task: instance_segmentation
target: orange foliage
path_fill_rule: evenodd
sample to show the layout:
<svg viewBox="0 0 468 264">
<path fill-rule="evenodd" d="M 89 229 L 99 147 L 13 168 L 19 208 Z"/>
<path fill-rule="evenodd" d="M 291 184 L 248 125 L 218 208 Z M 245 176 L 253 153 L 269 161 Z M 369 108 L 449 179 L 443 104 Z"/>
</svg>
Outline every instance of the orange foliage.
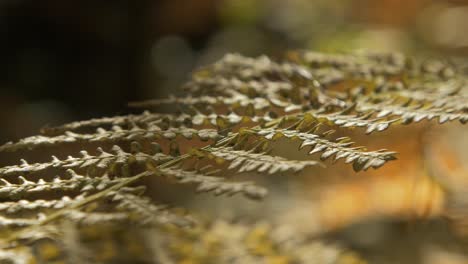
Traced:
<svg viewBox="0 0 468 264">
<path fill-rule="evenodd" d="M 392 149 L 398 152 L 398 160 L 388 164 L 383 168 L 351 176 L 345 181 L 338 182 L 324 189 L 321 194 L 320 207 L 320 215 L 323 225 L 329 229 L 335 229 L 371 217 L 389 217 L 398 219 L 427 218 L 438 216 L 444 213 L 444 205 L 446 201 L 446 195 L 439 179 L 433 177 L 433 171 L 426 165 L 429 162 L 438 169 L 437 173 L 451 183 L 462 180 L 459 176 L 462 165 L 458 157 L 446 143 L 432 135 L 429 142 L 423 139 L 429 129 L 426 125 L 420 125 L 408 132 L 408 127 L 402 127 L 391 131 L 386 135 L 379 138 L 391 143 Z M 428 150 L 424 148 L 429 148 L 431 152 L 436 154 L 428 161 L 424 154 Z M 375 145 L 379 139 L 377 138 L 368 145 Z"/>
</svg>

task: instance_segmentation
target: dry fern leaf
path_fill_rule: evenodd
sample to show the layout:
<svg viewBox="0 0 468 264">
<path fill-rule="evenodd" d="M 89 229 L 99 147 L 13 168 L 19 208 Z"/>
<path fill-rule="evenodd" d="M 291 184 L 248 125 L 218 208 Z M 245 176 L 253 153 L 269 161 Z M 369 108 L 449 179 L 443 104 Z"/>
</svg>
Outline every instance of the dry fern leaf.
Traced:
<svg viewBox="0 0 468 264">
<path fill-rule="evenodd" d="M 50 183 L 40 178 L 37 182 L 35 181 L 28 180 L 22 176 L 18 177 L 19 184 L 13 184 L 4 179 L 0 179 L 3 184 L 0 188 L 0 199 L 5 198 L 15 199 L 28 197 L 34 194 L 51 191 L 55 191 L 64 193 L 71 192 L 86 192 L 92 190 L 102 190 L 121 181 L 120 178 L 111 179 L 106 176 L 100 177 L 91 177 L 79 175 L 72 170 L 68 170 L 68 176 L 63 178 L 59 177 L 54 178 Z"/>
<path fill-rule="evenodd" d="M 214 96 L 187 97 L 181 98 L 173 97 L 165 99 L 157 99 L 140 102 L 133 102 L 128 105 L 135 108 L 153 108 L 165 104 L 174 105 L 182 105 L 187 107 L 191 107 L 197 109 L 204 109 L 208 106 L 217 108 L 222 107 L 235 109 L 239 109 L 247 107 L 252 107 L 256 111 L 263 110 L 267 110 L 272 107 L 273 107 L 273 103 L 266 99 L 260 97 L 250 98 L 246 96 L 241 94 L 235 93 L 232 97 Z"/>
<path fill-rule="evenodd" d="M 57 135 L 62 134 L 68 131 L 74 131 L 88 129 L 94 129 L 105 126 L 110 127 L 118 126 L 123 127 L 132 127 L 136 126 L 147 127 L 151 126 L 151 124 L 157 124 L 163 120 L 168 118 L 173 119 L 175 115 L 169 114 L 163 114 L 155 113 L 145 112 L 138 115 L 129 115 L 110 117 L 96 118 L 88 120 L 69 123 L 61 126 L 53 127 L 45 127 L 41 129 L 41 133 L 48 136 L 53 136 Z"/>
<path fill-rule="evenodd" d="M 333 156 L 335 160 L 344 159 L 346 163 L 352 163 L 354 171 L 366 170 L 371 167 L 375 169 L 381 167 L 385 162 L 396 159 L 393 152 L 384 150 L 372 151 L 365 151 L 365 147 L 351 147 L 352 143 L 348 137 L 335 139 L 337 141 L 331 141 L 316 134 L 300 132 L 296 130 L 276 129 L 260 129 L 252 132 L 265 138 L 268 140 L 274 140 L 283 137 L 294 139 L 296 138 L 302 141 L 300 148 L 308 147 L 309 145 L 312 149 L 307 153 L 312 154 L 321 152 L 320 160 L 325 160 Z"/>
<path fill-rule="evenodd" d="M 240 124 L 250 123 L 255 124 L 263 124 L 273 120 L 273 118 L 267 114 L 261 115 L 247 116 L 239 115 L 233 112 L 226 114 L 221 114 L 213 113 L 205 114 L 198 112 L 191 114 L 182 113 L 177 115 L 173 114 L 164 114 L 145 112 L 138 115 L 133 115 L 99 118 L 83 121 L 79 121 L 56 127 L 46 127 L 41 130 L 42 135 L 50 136 L 55 136 L 63 134 L 67 132 L 76 132 L 94 129 L 101 127 L 136 127 L 145 128 L 157 126 L 165 130 L 171 127 L 175 128 L 199 126 L 210 126 L 223 128 Z"/>
<path fill-rule="evenodd" d="M 83 144 L 95 142 L 100 143 L 107 143 L 141 141 L 149 141 L 161 138 L 170 140 L 179 135 L 191 140 L 192 136 L 197 136 L 204 141 L 211 139 L 217 139 L 219 136 L 216 130 L 210 129 L 205 129 L 197 130 L 189 128 L 171 128 L 164 130 L 158 127 L 153 127 L 144 129 L 135 127 L 129 130 L 125 130 L 115 126 L 112 131 L 102 129 L 98 129 L 97 133 L 93 134 L 80 134 L 68 131 L 61 135 L 53 137 L 41 136 L 34 136 L 23 139 L 16 143 L 8 143 L 0 147 L 0 152 L 7 151 L 30 150 L 38 147 L 53 146 L 70 143 L 79 143 Z"/>
<path fill-rule="evenodd" d="M 162 168 L 157 170 L 156 174 L 165 177 L 169 177 L 181 184 L 197 184 L 197 192 L 212 192 L 216 195 L 223 195 L 221 194 L 232 195 L 238 193 L 243 193 L 247 198 L 258 199 L 263 198 L 267 193 L 266 189 L 257 186 L 251 182 L 228 182 L 225 178 L 205 175 L 205 174 L 195 171 L 189 171 L 171 167 L 172 168 Z"/>
<path fill-rule="evenodd" d="M 228 169 L 233 169 L 240 173 L 245 172 L 250 172 L 254 171 L 260 173 L 274 174 L 280 172 L 280 173 L 289 172 L 298 172 L 309 166 L 313 166 L 320 165 L 320 162 L 309 160 L 302 161 L 296 160 L 289 160 L 281 157 L 269 155 L 265 153 L 256 153 L 252 151 L 238 150 L 228 147 L 214 147 L 206 151 L 209 158 L 219 159 L 230 162 Z"/>
<path fill-rule="evenodd" d="M 399 54 L 373 53 L 325 54 L 306 51 L 290 53 L 284 61 L 277 62 L 265 56 L 250 58 L 235 54 L 229 54 L 219 61 L 195 72 L 192 79 L 184 87 L 188 94 L 184 97 L 174 97 L 130 104 L 134 106 L 154 109 L 163 104 L 177 105 L 179 113 L 159 113 L 145 112 L 141 114 L 111 117 L 76 122 L 42 130 L 42 135 L 30 137 L 0 146 L 0 154 L 5 156 L 9 152 L 48 148 L 48 152 L 72 145 L 82 150 L 79 156 L 71 156 L 65 159 L 52 157 L 52 161 L 31 164 L 23 160 L 22 164 L 0 167 L 0 235 L 0 258 L 9 256 L 12 248 L 18 253 L 32 252 L 26 241 L 52 238 L 62 244 L 64 237 L 60 235 L 60 226 L 68 221 L 76 223 L 75 234 L 83 227 L 95 228 L 114 225 L 124 230 L 129 224 L 141 227 L 187 223 L 186 219 L 170 212 L 169 208 L 147 197 L 138 186 L 144 183 L 143 178 L 162 177 L 171 183 L 195 185 L 196 191 L 230 195 L 240 193 L 249 198 L 260 199 L 268 192 L 252 182 L 239 182 L 223 177 L 228 172 L 240 173 L 285 174 L 303 171 L 306 167 L 320 165 L 318 160 L 293 160 L 271 155 L 269 151 L 275 147 L 272 142 L 280 138 L 301 140 L 301 148 L 309 146 L 309 154 L 319 153 L 321 161 L 330 158 L 352 163 L 355 171 L 378 168 L 396 157 L 394 152 L 385 150 L 369 151 L 364 147 L 355 147 L 349 137 L 330 139 L 331 127 L 352 128 L 364 128 L 366 133 L 382 131 L 392 126 L 437 118 L 440 123 L 457 120 L 465 124 L 467 120 L 468 99 L 467 77 L 448 64 L 436 61 L 417 61 Z M 248 245 L 248 261 L 262 261 L 262 251 L 250 256 L 258 248 Z M 268 241 L 264 233 L 258 242 Z M 185 256 L 178 255 L 177 261 L 186 260 Z M 322 126 L 328 129 L 324 132 L 318 132 Z M 287 246 L 278 244 L 272 250 Z M 253 244 L 252 239 L 246 238 L 249 245 Z M 289 256 L 300 262 L 301 258 Z M 59 158 L 64 153 L 55 153 Z M 242 264 L 243 257 L 237 256 Z"/>
<path fill-rule="evenodd" d="M 67 159 L 61 160 L 54 156 L 52 158 L 52 162 L 30 164 L 23 160 L 21 165 L 6 166 L 0 169 L 0 176 L 1 178 L 23 175 L 29 175 L 49 171 L 53 169 L 58 169 L 65 170 L 69 169 L 85 171 L 88 175 L 95 176 L 99 176 L 108 173 L 114 175 L 120 175 L 129 176 L 128 165 L 136 164 L 141 166 L 146 164 L 150 160 L 156 163 L 161 163 L 173 158 L 160 152 L 153 155 L 141 152 L 133 153 L 126 152 L 116 145 L 115 144 L 109 153 L 100 148 L 96 149 L 98 154 L 94 156 L 89 154 L 84 150 L 80 152 L 80 157 L 75 157 L 69 156 Z"/>
<path fill-rule="evenodd" d="M 128 212 L 134 213 L 130 217 L 140 225 L 145 226 L 157 224 L 173 224 L 180 227 L 192 226 L 194 224 L 194 220 L 189 217 L 177 215 L 167 209 L 171 208 L 166 205 L 155 205 L 149 198 L 134 194 L 130 192 L 126 192 L 119 190 L 108 194 L 114 202 L 118 202 L 117 209 L 127 213 L 127 217 L 129 216 Z"/>
</svg>

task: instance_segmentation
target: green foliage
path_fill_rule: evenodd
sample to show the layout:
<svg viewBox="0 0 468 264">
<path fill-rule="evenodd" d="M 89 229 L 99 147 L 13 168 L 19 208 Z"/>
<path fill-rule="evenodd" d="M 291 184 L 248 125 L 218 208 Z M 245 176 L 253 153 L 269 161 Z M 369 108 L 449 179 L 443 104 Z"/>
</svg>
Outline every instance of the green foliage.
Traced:
<svg viewBox="0 0 468 264">
<path fill-rule="evenodd" d="M 203 252 L 184 251 L 184 245 L 197 246 L 199 236 L 208 236 L 200 232 L 189 236 L 190 230 L 178 228 L 194 225 L 193 220 L 162 203 L 157 204 L 145 194 L 145 179 L 159 178 L 172 184 L 194 186 L 196 191 L 230 195 L 241 193 L 248 198 L 259 199 L 266 195 L 267 190 L 252 183 L 235 181 L 235 175 L 240 173 L 287 174 L 302 171 L 307 167 L 322 166 L 319 160 L 292 160 L 271 154 L 278 140 L 301 141 L 301 148 L 307 147 L 309 155 L 318 153 L 321 161 L 331 158 L 351 163 L 355 171 L 376 169 L 395 158 L 395 152 L 384 150 L 368 150 L 364 147 L 354 146 L 350 138 L 334 136 L 334 129 L 365 129 L 364 133 L 380 132 L 391 126 L 436 119 L 441 123 L 457 120 L 464 124 L 468 119 L 468 88 L 465 77 L 457 73 L 456 69 L 442 62 L 430 61 L 421 62 L 396 54 L 362 53 L 333 55 L 303 51 L 291 53 L 284 62 L 275 62 L 266 57 L 248 58 L 234 54 L 227 55 L 215 64 L 198 70 L 184 87 L 189 96 L 130 103 L 132 107 L 152 109 L 163 104 L 178 105 L 179 113 L 160 114 L 146 111 L 141 114 L 111 117 L 71 123 L 58 127 L 44 128 L 41 135 L 27 138 L 0 146 L 0 152 L 21 154 L 33 151 L 57 151 L 57 156 L 72 155 L 65 159 L 54 157 L 48 162 L 22 161 L 22 165 L 12 165 L 1 168 L 0 205 L 1 258 L 9 259 L 15 263 L 27 263 L 31 257 L 13 258 L 13 254 L 32 254 L 45 263 L 51 259 L 72 260 L 74 256 L 109 263 L 113 258 L 102 257 L 106 252 L 90 252 L 90 246 L 100 240 L 88 233 L 111 230 L 118 235 L 127 226 L 148 228 L 159 235 L 161 241 L 150 244 L 156 247 L 171 247 L 152 260 L 156 263 L 172 263 L 161 259 L 182 260 L 191 255 L 195 260 L 189 263 L 209 263 L 204 258 L 232 242 L 242 249 L 254 247 L 249 239 L 245 240 L 250 227 L 240 226 L 243 239 L 229 236 L 231 226 L 225 234 L 217 233 L 219 241 L 202 245 Z M 302 262 L 306 261 L 293 254 L 310 243 L 302 239 L 292 247 L 276 245 L 257 254 L 241 256 L 231 256 L 235 263 L 250 263 L 265 257 L 276 263 Z M 44 240 L 54 245 L 37 253 L 36 249 Z M 228 262 L 227 252 L 210 258 Z M 206 232 L 211 232 L 221 224 L 214 221 Z M 77 148 L 82 149 L 79 155 L 67 152 Z M 109 243 L 109 237 L 101 237 L 102 244 Z M 82 246 L 89 254 L 77 253 Z M 267 238 L 259 247 L 270 245 Z M 277 251 L 293 255 L 283 257 Z M 132 255 L 150 256 L 138 252 Z"/>
</svg>

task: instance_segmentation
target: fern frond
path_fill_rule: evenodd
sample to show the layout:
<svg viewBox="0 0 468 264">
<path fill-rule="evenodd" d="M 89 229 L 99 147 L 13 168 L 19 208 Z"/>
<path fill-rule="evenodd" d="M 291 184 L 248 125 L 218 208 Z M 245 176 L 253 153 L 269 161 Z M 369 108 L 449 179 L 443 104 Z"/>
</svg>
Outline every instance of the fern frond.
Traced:
<svg viewBox="0 0 468 264">
<path fill-rule="evenodd" d="M 152 127 L 161 127 L 164 131 L 170 127 L 214 126 L 217 127 L 231 126 L 239 124 L 251 123 L 256 124 L 263 124 L 272 121 L 273 119 L 268 113 L 263 115 L 257 115 L 249 116 L 239 115 L 234 112 L 227 114 L 219 114 L 215 113 L 205 114 L 199 112 L 192 114 L 187 114 L 183 113 L 178 115 L 172 114 L 164 114 L 145 112 L 139 115 L 129 115 L 125 116 L 109 117 L 98 119 L 93 119 L 86 121 L 80 121 L 71 123 L 56 127 L 46 127 L 41 130 L 42 134 L 48 136 L 55 136 L 69 132 L 77 132 L 77 131 L 106 126 L 109 127 L 137 127 L 141 128 Z"/>
<path fill-rule="evenodd" d="M 206 151 L 209 158 L 221 159 L 230 162 L 228 169 L 233 169 L 240 173 L 245 172 L 249 172 L 256 171 L 254 172 L 273 174 L 280 172 L 281 173 L 290 171 L 295 172 L 299 172 L 307 167 L 320 165 L 320 162 L 307 160 L 306 161 L 290 160 L 276 156 L 272 156 L 265 153 L 256 153 L 252 151 L 238 150 L 228 147 L 219 147 L 217 148 L 210 148 L 209 151 Z"/>
<path fill-rule="evenodd" d="M 118 146 L 114 145 L 111 150 L 111 152 L 106 152 L 100 148 L 97 149 L 98 155 L 94 156 L 85 151 L 80 151 L 80 157 L 75 157 L 69 156 L 66 160 L 61 160 L 56 157 L 52 157 L 52 162 L 30 164 L 23 160 L 22 165 L 7 166 L 0 169 L 0 177 L 9 177 L 21 175 L 29 175 L 42 172 L 46 172 L 55 168 L 57 169 L 64 170 L 70 169 L 83 171 L 92 176 L 99 176 L 105 173 L 120 175 L 129 176 L 128 165 L 135 163 L 140 165 L 144 165 L 149 160 L 156 163 L 161 163 L 170 159 L 171 157 L 162 153 L 157 153 L 152 155 L 141 152 L 133 153 L 127 153 Z"/>
<path fill-rule="evenodd" d="M 41 133 L 48 136 L 54 136 L 62 134 L 68 131 L 75 132 L 82 129 L 95 129 L 101 127 L 115 127 L 113 126 L 130 128 L 135 127 L 147 127 L 152 124 L 156 125 L 162 120 L 168 118 L 173 119 L 175 115 L 171 114 L 165 114 L 145 112 L 138 115 L 129 115 L 110 117 L 96 118 L 88 120 L 82 121 L 73 122 L 63 125 L 55 127 L 45 127 L 41 129 Z"/>
<path fill-rule="evenodd" d="M 344 111 L 328 113 L 322 113 L 318 111 L 310 111 L 306 112 L 300 120 L 309 120 L 306 122 L 316 122 L 321 124 L 332 125 L 345 128 L 354 128 L 359 127 L 366 128 L 366 134 L 369 134 L 375 131 L 383 131 L 387 129 L 390 125 L 399 121 L 399 118 L 389 119 L 382 117 L 377 117 L 373 118 L 373 113 L 371 112 L 366 113 L 359 115 L 343 114 Z"/>
<path fill-rule="evenodd" d="M 64 193 L 73 191 L 78 192 L 84 192 L 96 190 L 102 190 L 109 186 L 119 183 L 122 179 L 118 178 L 111 179 L 107 176 L 99 177 L 91 177 L 79 175 L 72 170 L 67 170 L 68 177 L 66 178 L 55 177 L 53 181 L 48 182 L 40 178 L 37 182 L 26 179 L 22 176 L 18 177 L 19 184 L 13 184 L 2 178 L 0 179 L 3 185 L 0 188 L 0 198 L 4 199 L 6 198 L 15 199 L 27 197 L 37 193 L 52 191 L 59 191 Z"/>
<path fill-rule="evenodd" d="M 262 129 L 258 130 L 251 130 L 255 134 L 270 140 L 278 139 L 284 137 L 293 139 L 296 138 L 302 141 L 300 148 L 308 146 L 312 147 L 308 154 L 323 152 L 320 157 L 323 161 L 330 157 L 334 156 L 336 160 L 344 158 L 346 163 L 353 163 L 353 168 L 355 171 L 366 170 L 371 167 L 375 169 L 380 167 L 388 161 L 396 159 L 394 155 L 397 153 L 384 150 L 372 151 L 365 151 L 365 147 L 350 147 L 354 143 L 349 141 L 349 138 L 339 138 L 335 141 L 331 141 L 315 134 L 301 132 L 296 130 L 278 129 Z"/>
<path fill-rule="evenodd" d="M 452 78 L 456 75 L 456 69 L 452 66 L 446 63 L 439 61 L 421 61 L 407 57 L 399 53 L 358 52 L 343 54 L 328 54 L 310 51 L 300 51 L 289 54 L 292 61 L 309 66 L 312 70 L 333 69 L 341 73 L 347 78 L 363 78 L 369 80 L 373 80 L 377 77 L 398 77 L 402 75 L 406 75 L 410 78 L 418 77 L 422 77 L 427 80 L 445 80 Z"/>
<path fill-rule="evenodd" d="M 195 220 L 185 216 L 177 215 L 171 212 L 169 207 L 166 205 L 156 205 L 147 198 L 127 192 L 119 191 L 108 193 L 113 202 L 117 202 L 116 208 L 121 211 L 126 212 L 127 217 L 131 217 L 132 221 L 142 226 L 148 226 L 158 224 L 170 224 L 183 227 L 193 226 Z"/>
<path fill-rule="evenodd" d="M 207 239 L 204 234 L 220 238 L 216 245 L 230 249 L 232 245 L 242 250 L 234 254 L 224 251 L 221 257 L 211 247 L 207 252 L 211 260 L 222 262 L 256 263 L 273 257 L 285 257 L 293 262 L 306 262 L 313 258 L 301 254 L 311 250 L 306 239 L 290 247 L 268 235 L 274 230 L 215 221 L 208 227 L 198 226 L 189 231 L 175 227 L 191 225 L 189 218 L 176 213 L 143 192 L 144 186 L 159 176 L 158 188 L 164 188 L 166 183 L 194 186 L 197 192 L 211 192 L 217 195 L 233 195 L 238 193 L 252 199 L 259 199 L 267 195 L 267 190 L 250 182 L 238 182 L 228 177 L 239 173 L 286 174 L 297 172 L 322 163 L 314 160 L 292 160 L 271 154 L 275 147 L 274 141 L 281 138 L 301 141 L 300 148 L 309 147 L 308 154 L 319 154 L 321 161 L 331 158 L 353 164 L 354 171 L 378 168 L 395 158 L 395 152 L 385 150 L 369 151 L 364 147 L 357 146 L 347 137 L 333 138 L 329 136 L 335 128 L 364 128 L 367 133 L 386 130 L 390 126 L 438 118 L 440 123 L 455 120 L 466 123 L 468 117 L 466 77 L 449 64 L 433 61 L 423 62 L 415 61 L 400 54 L 370 53 L 328 54 L 301 51 L 290 54 L 284 61 L 276 62 L 265 56 L 250 58 L 235 54 L 229 54 L 219 61 L 195 72 L 192 79 L 184 87 L 188 94 L 184 97 L 172 97 L 130 104 L 135 107 L 152 108 L 161 104 L 178 105 L 178 113 L 145 113 L 87 120 L 43 129 L 43 134 L 0 146 L 0 154 L 17 151 L 40 150 L 52 152 L 54 147 L 63 152 L 55 155 L 62 157 L 77 149 L 82 150 L 79 155 L 61 159 L 54 157 L 49 162 L 29 163 L 24 160 L 18 165 L 0 167 L 0 235 L 0 260 L 6 249 L 32 252 L 31 245 L 42 240 L 50 240 L 57 248 L 55 257 L 39 258 L 39 264 L 59 261 L 63 255 L 67 256 L 64 240 L 66 236 L 61 228 L 66 223 L 74 223 L 71 231 L 75 237 L 73 241 L 92 254 L 82 258 L 103 264 L 118 259 L 119 253 L 103 261 L 88 241 L 103 242 L 82 231 L 88 228 L 95 231 L 104 228 L 110 232 L 125 232 L 130 226 L 158 232 L 162 251 L 169 252 L 165 258 L 179 262 L 186 260 L 187 250 L 181 252 L 169 245 L 189 244 L 189 248 L 201 248 L 196 242 Z M 145 264 L 150 262 L 145 254 L 137 254 Z M 236 237 L 222 237 L 237 230 Z M 196 228 L 200 228 L 200 233 L 192 234 Z"/>
<path fill-rule="evenodd" d="M 271 106 L 271 103 L 266 99 L 258 97 L 256 98 L 250 98 L 246 96 L 239 93 L 237 93 L 230 97 L 216 96 L 206 96 L 194 97 L 190 96 L 186 97 L 171 97 L 164 99 L 157 99 L 139 102 L 135 102 L 129 103 L 129 107 L 140 108 L 154 108 L 154 107 L 166 104 L 173 105 L 173 104 L 180 105 L 185 105 L 189 106 L 200 107 L 203 109 L 207 106 L 216 107 L 222 106 L 227 107 L 238 108 L 245 107 L 251 105 L 257 110 L 262 110 L 267 108 Z"/>
<path fill-rule="evenodd" d="M 266 56 L 261 56 L 257 58 L 251 58 L 236 54 L 227 54 L 222 59 L 210 66 L 201 69 L 195 73 L 193 78 L 196 80 L 200 78 L 211 78 L 216 76 L 233 77 L 243 81 L 249 80 L 270 79 L 277 80 L 283 78 L 297 78 L 301 80 L 308 80 L 312 79 L 310 72 L 302 65 L 291 63 L 276 63 Z"/>
<path fill-rule="evenodd" d="M 72 221 L 77 225 L 86 225 L 90 226 L 94 225 L 110 223 L 117 224 L 125 224 L 129 223 L 129 214 L 126 212 L 84 212 L 77 210 L 68 210 L 64 217 L 69 220 Z"/>
<path fill-rule="evenodd" d="M 197 184 L 197 192 L 212 192 L 216 195 L 223 195 L 223 194 L 231 196 L 237 193 L 241 193 L 247 197 L 253 199 L 262 199 L 267 193 L 266 189 L 257 186 L 251 182 L 228 182 L 225 178 L 205 175 L 196 171 L 189 171 L 171 167 L 169 168 L 159 168 L 157 172 L 159 175 L 173 179 L 179 183 L 184 184 Z"/>
<path fill-rule="evenodd" d="M 29 149 L 30 150 L 38 147 L 53 146 L 70 143 L 82 143 L 82 144 L 95 142 L 104 143 L 129 142 L 137 140 L 146 141 L 144 140 L 150 141 L 154 139 L 173 139 L 179 135 L 191 140 L 192 136 L 198 136 L 201 140 L 205 141 L 210 139 L 214 140 L 219 138 L 217 131 L 212 129 L 205 129 L 197 130 L 189 128 L 170 128 L 167 130 L 163 130 L 157 127 L 152 127 L 146 129 L 138 128 L 134 128 L 130 130 L 125 130 L 116 128 L 112 131 L 101 129 L 100 128 L 96 134 L 80 134 L 71 132 L 67 132 L 63 135 L 53 137 L 41 136 L 35 136 L 26 138 L 14 143 L 8 143 L 0 147 L 0 152 L 8 151 L 7 152 Z"/>
<path fill-rule="evenodd" d="M 454 111 L 450 109 L 437 108 L 432 106 L 418 105 L 412 105 L 408 106 L 404 104 L 402 105 L 396 105 L 393 103 L 388 102 L 384 102 L 376 104 L 372 103 L 366 103 L 362 102 L 357 106 L 360 111 L 372 111 L 376 113 L 377 117 L 385 117 L 390 115 L 397 116 L 401 119 L 403 123 L 407 124 L 413 122 L 418 122 L 425 119 L 429 120 L 437 118 L 440 124 L 444 123 L 448 121 L 458 120 L 463 124 L 468 121 L 468 114 L 464 113 L 451 113 Z"/>
<path fill-rule="evenodd" d="M 264 96 L 268 98 L 271 96 L 280 96 L 291 92 L 295 90 L 294 86 L 291 82 L 276 80 L 277 81 L 263 80 L 260 81 L 256 80 L 241 81 L 240 79 L 233 77 L 214 76 L 211 78 L 197 78 L 184 85 L 185 90 L 189 91 L 192 95 L 202 96 L 208 94 L 218 94 L 224 96 L 230 96 L 233 90 L 238 93 L 240 93 L 251 98 Z"/>
<path fill-rule="evenodd" d="M 23 215 L 37 215 L 38 213 L 51 211 L 52 210 L 58 210 L 64 208 L 64 207 L 81 200 L 84 199 L 84 195 L 81 195 L 71 198 L 68 196 L 63 196 L 59 199 L 45 200 L 41 199 L 35 200 L 26 200 L 24 199 L 16 201 L 4 202 L 0 203 L 0 215 L 14 215 L 18 214 Z"/>
</svg>

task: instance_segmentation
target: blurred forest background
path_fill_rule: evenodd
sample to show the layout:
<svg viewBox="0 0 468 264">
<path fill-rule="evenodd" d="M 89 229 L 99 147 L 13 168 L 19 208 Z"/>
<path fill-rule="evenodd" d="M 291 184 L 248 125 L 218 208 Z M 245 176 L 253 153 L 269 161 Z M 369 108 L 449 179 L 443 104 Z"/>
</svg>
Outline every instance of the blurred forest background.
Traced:
<svg viewBox="0 0 468 264">
<path fill-rule="evenodd" d="M 127 101 L 163 96 L 169 93 L 177 93 L 177 87 L 188 78 L 190 71 L 197 67 L 214 61 L 227 52 L 238 52 L 250 56 L 265 54 L 279 57 L 286 49 L 305 48 L 328 51 L 340 51 L 363 48 L 381 50 L 396 50 L 418 55 L 433 55 L 445 58 L 449 55 L 466 55 L 468 51 L 468 35 L 464 33 L 468 20 L 468 1 L 459 0 L 443 1 L 419 0 L 174 0 L 161 1 L 143 0 L 138 1 L 122 0 L 107 1 L 5 0 L 0 2 L 0 124 L 0 141 L 4 142 L 35 134 L 44 124 L 55 125 L 73 120 L 124 113 Z"/>
</svg>

